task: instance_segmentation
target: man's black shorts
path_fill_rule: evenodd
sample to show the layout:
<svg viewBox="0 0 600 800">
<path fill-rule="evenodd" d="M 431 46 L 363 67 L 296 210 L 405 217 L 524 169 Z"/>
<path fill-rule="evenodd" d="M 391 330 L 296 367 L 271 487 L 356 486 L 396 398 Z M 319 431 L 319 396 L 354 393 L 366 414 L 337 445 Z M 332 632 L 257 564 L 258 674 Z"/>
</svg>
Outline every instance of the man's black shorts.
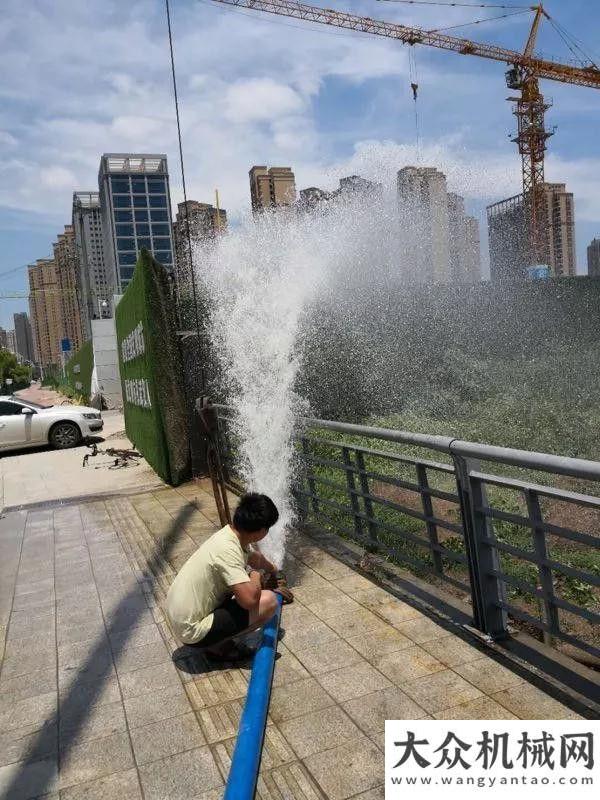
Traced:
<svg viewBox="0 0 600 800">
<path fill-rule="evenodd" d="M 248 628 L 250 624 L 249 617 L 249 611 L 243 608 L 236 602 L 234 598 L 229 598 L 220 606 L 215 609 L 213 613 L 213 621 L 210 629 L 203 639 L 188 646 L 206 647 L 211 646 L 232 637 Z"/>
</svg>

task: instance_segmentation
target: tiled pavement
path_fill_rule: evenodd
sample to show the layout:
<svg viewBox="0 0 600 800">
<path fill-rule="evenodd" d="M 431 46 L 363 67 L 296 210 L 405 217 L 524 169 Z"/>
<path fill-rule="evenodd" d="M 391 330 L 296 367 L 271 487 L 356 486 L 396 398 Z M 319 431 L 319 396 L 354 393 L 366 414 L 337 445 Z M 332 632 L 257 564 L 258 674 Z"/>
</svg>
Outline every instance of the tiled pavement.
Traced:
<svg viewBox="0 0 600 800">
<path fill-rule="evenodd" d="M 163 620 L 159 604 L 174 574 L 191 552 L 218 526 L 213 498 L 202 486 L 189 486 L 51 509 L 12 513 L 0 520 L 0 623 L 7 634 L 0 682 L 0 797 L 21 799 L 41 797 L 64 800 L 162 799 L 215 800 L 222 797 L 250 668 L 214 669 L 178 648 Z M 280 643 L 257 797 L 261 800 L 382 799 L 384 719 L 389 718 L 575 718 L 576 714 L 492 659 L 302 538 L 291 541 L 287 570 L 297 601 L 284 609 L 285 638 Z"/>
</svg>

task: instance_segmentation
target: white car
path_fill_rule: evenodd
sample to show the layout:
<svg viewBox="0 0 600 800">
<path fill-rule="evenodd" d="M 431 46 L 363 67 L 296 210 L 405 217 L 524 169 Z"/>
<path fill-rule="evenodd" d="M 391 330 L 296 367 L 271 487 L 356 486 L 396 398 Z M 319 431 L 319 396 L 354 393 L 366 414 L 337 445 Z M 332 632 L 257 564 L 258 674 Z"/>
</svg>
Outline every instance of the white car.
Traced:
<svg viewBox="0 0 600 800">
<path fill-rule="evenodd" d="M 47 445 L 62 449 L 77 446 L 85 439 L 99 433 L 104 426 L 99 410 L 83 406 L 62 405 L 45 407 L 13 396 L 0 396 L 0 451 Z"/>
</svg>

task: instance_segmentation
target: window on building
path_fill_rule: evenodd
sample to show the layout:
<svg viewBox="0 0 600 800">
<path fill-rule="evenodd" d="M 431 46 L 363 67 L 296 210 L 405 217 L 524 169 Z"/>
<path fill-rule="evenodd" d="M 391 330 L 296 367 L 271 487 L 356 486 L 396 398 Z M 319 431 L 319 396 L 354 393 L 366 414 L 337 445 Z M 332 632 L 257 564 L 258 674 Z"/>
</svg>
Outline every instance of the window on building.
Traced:
<svg viewBox="0 0 600 800">
<path fill-rule="evenodd" d="M 133 204 L 135 208 L 139 208 L 143 209 L 147 208 L 148 203 L 146 194 L 141 195 L 134 195 L 132 199 L 133 199 Z"/>
<path fill-rule="evenodd" d="M 148 200 L 151 208 L 158 208 L 162 207 L 166 208 L 167 202 L 166 195 L 156 194 L 158 195 L 149 195 Z"/>
<path fill-rule="evenodd" d="M 113 195 L 113 203 L 115 208 L 130 208 L 131 204 L 131 199 L 129 195 Z"/>
<path fill-rule="evenodd" d="M 169 224 L 153 224 L 152 231 L 154 236 L 170 236 L 171 233 Z M 153 220 L 155 211 L 153 211 L 152 214 Z"/>
<path fill-rule="evenodd" d="M 166 192 L 166 181 L 164 177 L 148 176 L 147 180 L 148 182 L 148 192 L 153 194 Z"/>
<path fill-rule="evenodd" d="M 137 241 L 137 245 L 138 249 L 145 248 L 149 250 L 153 249 L 152 248 L 151 238 L 143 238 L 138 237 Z"/>
<path fill-rule="evenodd" d="M 127 236 L 132 237 L 134 234 L 134 228 L 133 224 L 116 224 L 116 232 L 117 236 Z"/>
<path fill-rule="evenodd" d="M 117 238 L 117 248 L 119 251 L 128 250 L 135 250 L 135 240 L 133 237 L 129 238 L 122 237 L 124 238 Z"/>
<path fill-rule="evenodd" d="M 149 224 L 137 224 L 136 227 L 136 233 L 138 237 L 143 236 L 149 236 L 150 234 L 150 228 Z"/>
<path fill-rule="evenodd" d="M 148 222 L 149 217 L 148 216 L 148 209 L 135 209 L 134 214 L 136 223 L 139 222 Z"/>
<path fill-rule="evenodd" d="M 132 179 L 132 194 L 146 194 L 146 184 L 144 179 L 140 178 Z"/>
<path fill-rule="evenodd" d="M 122 280 L 124 279 L 129 280 L 133 277 L 134 269 L 134 267 L 124 267 L 119 270 L 120 276 Z"/>
<path fill-rule="evenodd" d="M 129 265 L 135 265 L 137 258 L 137 252 L 130 252 L 128 253 L 119 253 L 118 256 L 119 266 Z"/>
<path fill-rule="evenodd" d="M 129 178 L 119 178 L 111 177 L 111 185 L 113 194 L 116 193 L 129 193 L 130 190 L 129 185 Z"/>
<path fill-rule="evenodd" d="M 171 242 L 170 238 L 166 237 L 153 237 L 154 246 L 155 250 L 170 250 L 171 246 Z"/>
<path fill-rule="evenodd" d="M 168 213 L 166 209 L 157 209 L 153 208 L 151 211 L 151 218 L 152 222 L 168 222 Z"/>
<path fill-rule="evenodd" d="M 160 251 L 155 251 L 154 255 L 157 260 L 164 265 L 170 264 L 172 261 L 172 255 L 170 250 L 162 250 Z"/>
</svg>

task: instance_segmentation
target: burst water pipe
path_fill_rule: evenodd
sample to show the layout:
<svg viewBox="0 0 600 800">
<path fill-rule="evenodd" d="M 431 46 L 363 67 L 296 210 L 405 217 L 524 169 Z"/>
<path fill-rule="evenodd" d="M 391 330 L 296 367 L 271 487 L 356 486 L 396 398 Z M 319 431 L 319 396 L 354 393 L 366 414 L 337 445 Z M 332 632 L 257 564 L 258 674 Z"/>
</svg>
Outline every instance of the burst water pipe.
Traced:
<svg viewBox="0 0 600 800">
<path fill-rule="evenodd" d="M 253 800 L 255 796 L 263 746 L 277 646 L 282 600 L 281 595 L 276 595 L 278 602 L 277 611 L 264 628 L 261 645 L 255 655 L 245 703 L 241 718 L 230 770 L 223 800 Z"/>
</svg>

